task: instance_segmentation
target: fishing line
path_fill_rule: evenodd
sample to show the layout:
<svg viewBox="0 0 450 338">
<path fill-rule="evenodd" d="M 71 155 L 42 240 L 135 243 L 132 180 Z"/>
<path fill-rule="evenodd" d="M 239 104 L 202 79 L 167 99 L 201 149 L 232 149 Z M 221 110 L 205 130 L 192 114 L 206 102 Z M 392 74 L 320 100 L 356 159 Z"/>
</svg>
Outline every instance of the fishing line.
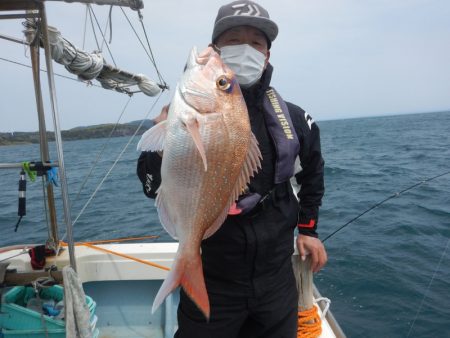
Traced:
<svg viewBox="0 0 450 338">
<path fill-rule="evenodd" d="M 448 239 L 446 246 L 443 253 L 440 258 L 440 259 L 431 279 L 425 292 L 421 302 L 414 319 L 409 329 L 407 337 L 409 337 L 411 333 L 419 314 L 421 311 L 424 301 L 426 298 L 432 283 L 437 273 L 440 269 L 441 264 L 444 257 L 445 256 L 450 243 L 450 239 Z"/>
<path fill-rule="evenodd" d="M 431 181 L 435 179 L 446 175 L 450 173 L 450 171 L 447 171 L 447 172 L 440 174 L 430 178 L 428 178 L 413 185 L 399 192 L 397 192 L 388 197 L 372 206 L 363 212 L 346 223 L 338 228 L 333 232 L 327 236 L 321 241 L 324 242 L 355 221 L 367 213 L 379 206 L 383 204 L 389 200 L 399 196 L 404 193 L 424 183 Z"/>
</svg>

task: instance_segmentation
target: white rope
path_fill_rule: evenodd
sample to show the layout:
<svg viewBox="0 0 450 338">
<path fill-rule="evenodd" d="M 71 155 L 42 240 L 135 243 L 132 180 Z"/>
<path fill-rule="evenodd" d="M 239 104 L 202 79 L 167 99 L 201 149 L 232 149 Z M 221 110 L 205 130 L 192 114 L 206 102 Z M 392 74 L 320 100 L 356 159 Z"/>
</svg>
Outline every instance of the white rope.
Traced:
<svg viewBox="0 0 450 338">
<path fill-rule="evenodd" d="M 64 314 L 66 329 L 66 337 L 89 338 L 93 338 L 93 333 L 90 324 L 90 311 L 87 303 L 86 302 L 86 298 L 81 281 L 75 271 L 70 266 L 66 266 L 62 269 L 64 286 L 64 304 L 65 314 Z"/>
<path fill-rule="evenodd" d="M 78 78 L 83 81 L 89 81 L 95 79 L 100 82 L 103 88 L 113 90 L 124 91 L 122 87 L 137 85 L 142 92 L 149 96 L 155 96 L 162 91 L 158 84 L 142 74 L 132 75 L 133 74 L 124 75 L 121 71 L 106 64 L 105 60 L 100 52 L 88 53 L 79 49 L 70 42 L 62 37 L 60 32 L 55 28 L 49 27 L 49 36 L 52 59 L 58 63 L 64 65 L 67 70 L 72 73 L 78 75 Z"/>
<path fill-rule="evenodd" d="M 316 299 L 315 298 L 315 303 L 318 305 L 319 302 L 325 302 L 325 307 L 323 311 L 322 310 L 321 320 L 324 320 L 329 309 L 331 302 L 332 301 L 328 298 L 324 297 L 320 297 Z"/>
</svg>

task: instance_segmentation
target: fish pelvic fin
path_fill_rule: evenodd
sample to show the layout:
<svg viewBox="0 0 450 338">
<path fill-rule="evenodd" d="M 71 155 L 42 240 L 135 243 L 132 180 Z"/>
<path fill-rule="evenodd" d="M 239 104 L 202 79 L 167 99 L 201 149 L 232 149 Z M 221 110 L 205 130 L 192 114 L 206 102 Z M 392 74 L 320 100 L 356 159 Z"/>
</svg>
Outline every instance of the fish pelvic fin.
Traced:
<svg viewBox="0 0 450 338">
<path fill-rule="evenodd" d="M 202 140 L 201 139 L 199 122 L 195 119 L 192 120 L 186 123 L 186 127 L 192 138 L 199 152 L 203 162 L 205 173 L 207 170 L 207 162 L 206 155 Z"/>
<path fill-rule="evenodd" d="M 210 307 L 209 300 L 204 279 L 200 253 L 196 255 L 182 258 L 179 255 L 168 275 L 161 286 L 155 298 L 152 308 L 152 314 L 157 310 L 167 296 L 179 286 L 183 288 L 186 293 L 204 315 L 207 321 L 209 321 L 210 315 Z"/>
<path fill-rule="evenodd" d="M 137 151 L 162 151 L 164 147 L 164 142 L 166 134 L 166 125 L 168 121 L 164 120 L 155 125 L 148 130 L 142 135 L 140 140 L 137 146 Z"/>
</svg>

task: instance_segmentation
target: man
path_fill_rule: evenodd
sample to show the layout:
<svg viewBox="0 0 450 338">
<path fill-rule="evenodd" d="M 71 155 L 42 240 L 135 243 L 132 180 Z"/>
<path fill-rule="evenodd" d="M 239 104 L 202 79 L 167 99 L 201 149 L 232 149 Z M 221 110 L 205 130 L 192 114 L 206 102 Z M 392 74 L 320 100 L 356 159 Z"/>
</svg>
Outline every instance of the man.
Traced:
<svg viewBox="0 0 450 338">
<path fill-rule="evenodd" d="M 222 60 L 235 72 L 247 106 L 252 130 L 258 141 L 262 156 L 262 167 L 251 181 L 247 191 L 241 195 L 222 226 L 215 234 L 202 242 L 202 261 L 211 309 L 210 321 L 206 322 L 203 315 L 181 289 L 178 316 L 179 329 L 174 337 L 204 337 L 225 338 L 241 337 L 296 338 L 298 296 L 291 264 L 291 256 L 293 252 L 294 229 L 298 228 L 297 246 L 302 257 L 309 253 L 312 257 L 312 269 L 315 273 L 326 263 L 327 257 L 324 247 L 316 233 L 319 206 L 324 192 L 323 175 L 324 162 L 321 155 L 319 129 L 312 119 L 301 108 L 286 102 L 269 86 L 273 69 L 269 62 L 271 45 L 278 33 L 278 28 L 264 8 L 251 1 L 235 1 L 220 8 L 216 19 L 212 36 L 212 44 L 220 51 Z M 143 184 L 146 195 L 153 198 L 160 183 L 160 172 L 161 158 L 158 154 L 143 152 L 138 160 L 138 174 Z M 297 199 L 293 192 L 290 180 L 294 173 L 296 184 L 300 186 Z"/>
</svg>

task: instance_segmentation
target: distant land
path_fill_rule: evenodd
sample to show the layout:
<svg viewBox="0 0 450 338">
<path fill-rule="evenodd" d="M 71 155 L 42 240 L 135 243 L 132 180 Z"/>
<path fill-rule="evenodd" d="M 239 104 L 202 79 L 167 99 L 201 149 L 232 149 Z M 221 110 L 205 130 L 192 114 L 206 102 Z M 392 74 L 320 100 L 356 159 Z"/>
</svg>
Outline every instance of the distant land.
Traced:
<svg viewBox="0 0 450 338">
<path fill-rule="evenodd" d="M 99 138 L 104 138 L 109 137 L 116 124 L 104 124 L 73 128 L 68 130 L 64 130 L 61 132 L 63 141 L 64 141 Z M 39 143 L 39 132 L 18 132 L 8 133 L 0 132 L 0 146 L 10 145 Z M 113 132 L 112 137 L 130 136 L 134 134 L 137 128 L 142 121 L 141 119 L 137 121 L 134 121 L 123 124 L 118 124 Z M 137 134 L 141 135 L 154 124 L 152 120 L 144 120 L 142 126 Z M 54 141 L 54 131 L 47 131 L 47 137 L 49 141 Z"/>
</svg>

